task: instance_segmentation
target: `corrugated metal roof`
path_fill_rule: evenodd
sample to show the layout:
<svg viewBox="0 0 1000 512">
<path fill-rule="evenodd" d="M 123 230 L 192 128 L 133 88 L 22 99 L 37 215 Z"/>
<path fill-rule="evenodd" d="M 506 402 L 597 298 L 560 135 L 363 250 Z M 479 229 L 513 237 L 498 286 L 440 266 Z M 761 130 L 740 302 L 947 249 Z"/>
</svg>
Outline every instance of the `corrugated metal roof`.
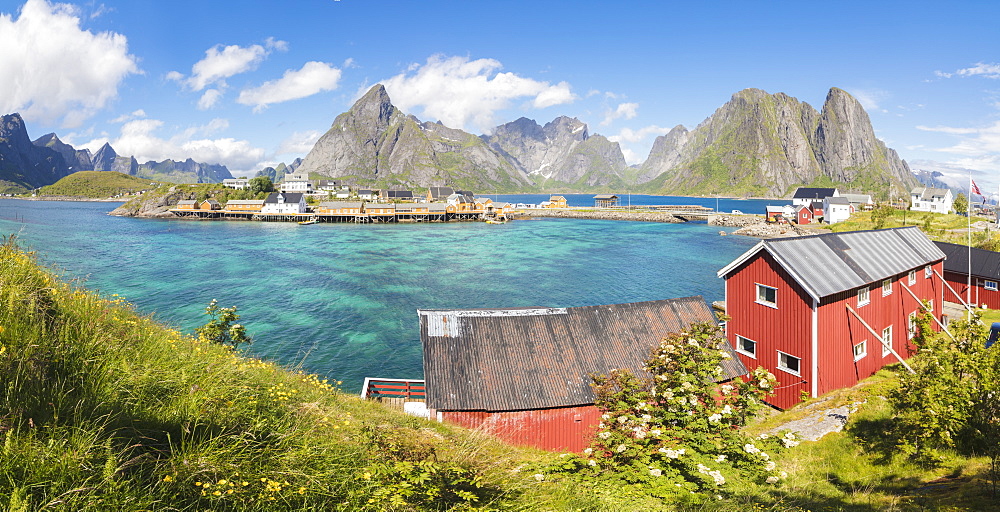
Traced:
<svg viewBox="0 0 1000 512">
<path fill-rule="evenodd" d="M 817 199 L 821 200 L 827 197 L 834 196 L 837 192 L 837 188 L 822 188 L 800 187 L 794 192 L 793 199 Z"/>
<path fill-rule="evenodd" d="M 511 411 L 592 404 L 594 400 L 589 373 L 607 373 L 613 369 L 627 369 L 643 375 L 642 365 L 654 345 L 666 335 L 678 331 L 695 322 L 715 320 L 703 297 L 695 297 L 623 304 L 566 308 L 483 309 L 471 310 L 419 310 L 421 336 L 428 407 L 441 410 Z M 727 343 L 724 348 L 733 356 L 723 365 L 728 377 L 745 374 L 746 370 Z"/>
<path fill-rule="evenodd" d="M 970 270 L 969 262 L 971 253 L 971 274 L 991 280 L 1000 280 L 1000 253 L 983 249 L 971 248 L 967 246 L 942 242 L 934 242 L 937 247 L 945 253 L 946 257 L 944 264 L 944 270 L 961 274 L 968 274 Z"/>
<path fill-rule="evenodd" d="M 892 229 L 835 233 L 796 238 L 763 240 L 717 273 L 723 278 L 761 250 L 767 250 L 811 297 L 817 299 L 879 281 L 943 259 L 946 255 L 915 226 Z"/>
</svg>

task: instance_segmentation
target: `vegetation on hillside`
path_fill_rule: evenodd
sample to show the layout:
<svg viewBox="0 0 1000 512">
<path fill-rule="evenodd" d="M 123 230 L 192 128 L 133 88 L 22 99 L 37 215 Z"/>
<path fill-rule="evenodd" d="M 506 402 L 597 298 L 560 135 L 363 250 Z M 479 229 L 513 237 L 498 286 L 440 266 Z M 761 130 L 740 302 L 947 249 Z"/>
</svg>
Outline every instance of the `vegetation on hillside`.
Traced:
<svg viewBox="0 0 1000 512">
<path fill-rule="evenodd" d="M 752 419 L 741 431 L 710 434 L 716 421 L 736 424 L 722 405 L 697 394 L 698 414 L 685 420 L 680 409 L 651 410 L 653 399 L 699 385 L 697 373 L 683 373 L 639 394 L 605 394 L 601 405 L 610 416 L 593 451 L 583 457 L 562 456 L 504 445 L 478 433 L 405 415 L 338 391 L 335 383 L 247 356 L 225 344 L 208 341 L 223 332 L 233 334 L 238 318 L 211 306 L 205 340 L 180 333 L 137 313 L 123 298 L 101 296 L 60 280 L 9 240 L 0 247 L 0 509 L 13 510 L 578 510 L 671 510 L 848 511 L 987 510 L 997 501 L 983 484 L 990 459 L 966 452 L 968 447 L 936 445 L 933 465 L 922 465 L 894 444 L 899 435 L 884 435 L 903 409 L 895 399 L 917 389 L 888 369 L 858 387 L 812 401 L 761 422 Z M 816 406 L 846 405 L 854 409 L 847 431 L 781 450 L 767 433 Z M 694 345 L 660 346 L 657 355 L 670 355 L 653 370 L 669 378 Z M 666 477 L 701 497 L 695 504 L 649 481 Z M 769 460 L 789 476 L 770 484 Z M 603 457 L 593 475 L 583 474 L 600 450 Z M 628 380 L 603 380 L 623 390 L 632 390 Z M 716 459 L 734 447 L 743 451 L 720 462 Z M 717 473 L 726 481 L 716 498 Z M 651 443 L 654 428 L 661 430 L 658 446 Z M 769 454 L 768 459 L 745 447 L 746 443 Z M 910 361 L 919 369 L 923 352 Z M 948 400 L 947 393 L 933 393 L 935 399 Z"/>
<path fill-rule="evenodd" d="M 43 187 L 39 191 L 40 195 L 63 196 L 69 196 L 87 198 L 108 198 L 135 194 L 157 188 L 161 183 L 138 177 L 112 171 L 80 171 L 65 177 L 53 184 Z"/>
<path fill-rule="evenodd" d="M 887 205 L 883 205 L 867 212 L 857 212 L 845 221 L 822 227 L 834 232 L 845 232 L 862 230 L 881 229 L 909 226 L 917 226 L 932 240 L 966 245 L 970 244 L 969 225 L 985 221 L 992 227 L 993 221 L 985 217 L 974 216 L 970 219 L 964 215 L 898 210 Z M 987 228 L 971 232 L 971 246 L 995 251 L 1000 250 L 1000 232 Z"/>
</svg>

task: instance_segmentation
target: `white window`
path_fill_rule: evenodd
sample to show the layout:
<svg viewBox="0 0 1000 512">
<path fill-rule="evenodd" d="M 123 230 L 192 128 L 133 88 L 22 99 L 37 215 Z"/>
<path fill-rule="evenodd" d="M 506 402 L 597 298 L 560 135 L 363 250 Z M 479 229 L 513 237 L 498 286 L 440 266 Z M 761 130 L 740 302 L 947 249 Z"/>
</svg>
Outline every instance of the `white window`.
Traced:
<svg viewBox="0 0 1000 512">
<path fill-rule="evenodd" d="M 753 358 L 756 358 L 756 342 L 747 338 L 737 335 L 736 340 L 736 349 L 738 352 Z"/>
<path fill-rule="evenodd" d="M 882 349 L 881 353 L 883 357 L 888 355 L 892 352 L 888 349 L 890 348 L 892 343 L 892 326 L 890 325 L 883 330 L 882 337 L 883 342 L 882 345 Z"/>
<path fill-rule="evenodd" d="M 998 289 L 998 285 L 997 281 L 992 281 L 986 280 L 984 286 L 985 289 L 991 291 L 997 291 Z"/>
<path fill-rule="evenodd" d="M 864 340 L 859 343 L 853 346 L 854 360 L 857 361 L 863 358 L 867 355 L 867 340 Z"/>
<path fill-rule="evenodd" d="M 882 295 L 885 296 L 890 295 L 892 292 L 892 281 L 891 279 L 887 279 L 882 282 Z"/>
<path fill-rule="evenodd" d="M 870 303 L 870 290 L 867 286 L 858 290 L 857 299 L 857 306 L 863 306 Z"/>
<path fill-rule="evenodd" d="M 917 311 L 913 311 L 908 316 L 908 338 L 911 339 L 915 337 L 916 331 L 916 321 Z"/>
<path fill-rule="evenodd" d="M 756 285 L 757 291 L 757 295 L 756 302 L 771 307 L 777 307 L 776 300 L 777 289 L 773 287 L 758 284 Z"/>
<path fill-rule="evenodd" d="M 908 274 L 908 284 L 913 286 L 916 282 L 916 270 L 910 270 Z"/>
<path fill-rule="evenodd" d="M 925 279 L 926 278 L 930 278 L 933 274 L 933 269 L 931 265 L 927 265 L 924 270 Z"/>
<path fill-rule="evenodd" d="M 778 369 L 791 373 L 797 376 L 800 376 L 800 358 L 792 356 L 788 354 L 778 351 Z"/>
</svg>

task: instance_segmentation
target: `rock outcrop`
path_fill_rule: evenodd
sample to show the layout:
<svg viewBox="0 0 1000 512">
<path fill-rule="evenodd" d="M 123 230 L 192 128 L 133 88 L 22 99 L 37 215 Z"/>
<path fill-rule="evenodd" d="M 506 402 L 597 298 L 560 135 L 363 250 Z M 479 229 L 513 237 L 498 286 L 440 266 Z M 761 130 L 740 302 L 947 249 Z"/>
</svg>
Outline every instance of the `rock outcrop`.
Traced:
<svg viewBox="0 0 1000 512">
<path fill-rule="evenodd" d="M 92 161 L 94 171 L 113 171 L 131 175 L 137 175 L 140 166 L 134 157 L 119 156 L 109 143 L 106 142 L 93 156 Z"/>
<path fill-rule="evenodd" d="M 49 133 L 33 141 L 34 146 L 46 147 L 54 150 L 61 155 L 69 168 L 69 173 L 93 170 L 93 165 L 90 151 L 85 149 L 81 150 L 77 150 L 72 146 L 61 141 L 55 133 Z"/>
</svg>

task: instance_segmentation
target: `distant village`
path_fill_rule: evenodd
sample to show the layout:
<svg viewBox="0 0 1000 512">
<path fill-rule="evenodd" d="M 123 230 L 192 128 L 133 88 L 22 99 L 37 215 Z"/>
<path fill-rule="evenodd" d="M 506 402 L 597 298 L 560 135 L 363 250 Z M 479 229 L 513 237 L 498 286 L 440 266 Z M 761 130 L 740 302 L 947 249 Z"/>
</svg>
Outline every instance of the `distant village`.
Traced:
<svg viewBox="0 0 1000 512">
<path fill-rule="evenodd" d="M 379 223 L 396 222 L 441 222 L 455 220 L 499 222 L 507 222 L 515 208 L 565 208 L 567 204 L 564 196 L 554 196 L 538 205 L 516 204 L 475 196 L 473 192 L 446 187 L 430 187 L 426 194 L 416 194 L 410 190 L 353 188 L 337 180 L 310 181 L 306 175 L 292 173 L 279 184 L 279 191 L 270 193 L 265 199 L 251 200 L 230 200 L 224 205 L 213 199 L 179 201 L 171 212 L 180 217 L 221 218 L 274 221 L 298 221 L 302 223 L 327 222 Z M 224 179 L 223 186 L 239 190 L 247 189 L 249 179 Z M 322 201 L 315 205 L 308 204 L 306 199 L 310 197 L 338 199 L 334 201 Z"/>
</svg>

